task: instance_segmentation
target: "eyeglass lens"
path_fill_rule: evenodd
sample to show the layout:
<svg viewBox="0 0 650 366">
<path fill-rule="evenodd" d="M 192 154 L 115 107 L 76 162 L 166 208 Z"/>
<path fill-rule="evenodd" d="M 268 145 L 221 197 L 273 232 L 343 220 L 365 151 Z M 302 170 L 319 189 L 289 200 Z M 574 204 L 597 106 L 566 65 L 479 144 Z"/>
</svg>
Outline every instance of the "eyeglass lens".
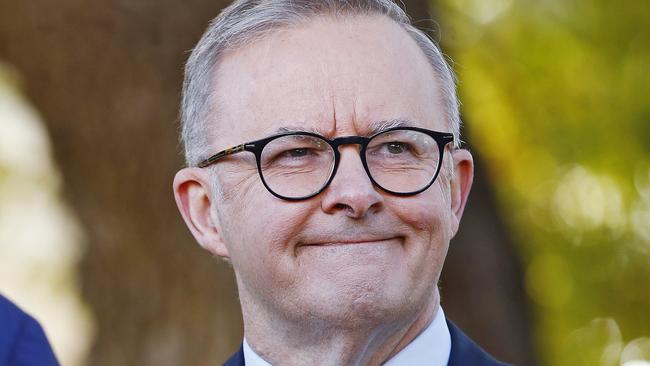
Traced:
<svg viewBox="0 0 650 366">
<path fill-rule="evenodd" d="M 318 137 L 306 135 L 286 135 L 275 139 L 268 143 L 261 152 L 260 165 L 262 176 L 269 189 L 282 197 L 295 198 L 310 196 L 322 189 L 331 176 L 335 163 L 335 154 L 331 145 L 326 141 Z M 440 154 L 436 140 L 425 133 L 411 130 L 393 130 L 374 136 L 369 142 L 365 152 L 366 165 L 370 175 L 377 185 L 386 190 L 398 193 L 408 193 L 420 190 L 430 184 L 438 169 Z"/>
<path fill-rule="evenodd" d="M 400 193 L 407 193 L 417 191 L 428 185 L 438 169 L 439 152 L 437 142 L 430 136 L 421 132 L 406 130 L 394 130 L 375 136 L 370 142 L 366 150 L 366 163 L 371 176 L 378 185 L 389 191 Z"/>
<path fill-rule="evenodd" d="M 335 155 L 331 146 L 324 140 L 313 136 L 301 135 L 288 135 L 274 139 L 265 146 L 261 154 L 260 164 L 263 177 L 268 187 L 277 194 L 284 197 L 301 197 L 308 196 L 320 190 L 328 180 L 334 166 Z"/>
</svg>

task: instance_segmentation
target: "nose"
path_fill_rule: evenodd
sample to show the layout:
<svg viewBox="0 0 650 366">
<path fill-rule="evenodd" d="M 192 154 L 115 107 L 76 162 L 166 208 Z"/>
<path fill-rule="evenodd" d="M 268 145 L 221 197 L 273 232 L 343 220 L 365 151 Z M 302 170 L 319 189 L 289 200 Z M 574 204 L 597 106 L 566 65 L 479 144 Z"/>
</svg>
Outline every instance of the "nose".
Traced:
<svg viewBox="0 0 650 366">
<path fill-rule="evenodd" d="M 340 162 L 332 182 L 324 192 L 321 205 L 324 212 L 331 214 L 336 214 L 340 213 L 352 218 L 362 218 L 369 213 L 381 209 L 383 202 L 383 196 L 377 191 L 364 168 L 356 146 L 346 146 L 340 148 Z"/>
</svg>

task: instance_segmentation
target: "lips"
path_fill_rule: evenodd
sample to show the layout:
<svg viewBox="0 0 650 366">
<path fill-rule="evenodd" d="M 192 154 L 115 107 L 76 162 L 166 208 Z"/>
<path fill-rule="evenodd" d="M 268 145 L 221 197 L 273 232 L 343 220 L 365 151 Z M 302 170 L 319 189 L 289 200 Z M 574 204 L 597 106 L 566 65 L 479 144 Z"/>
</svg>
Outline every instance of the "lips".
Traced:
<svg viewBox="0 0 650 366">
<path fill-rule="evenodd" d="M 344 238 L 340 239 L 334 238 L 324 241 L 305 243 L 298 243 L 298 246 L 325 246 L 348 245 L 373 244 L 383 244 L 387 242 L 395 240 L 400 239 L 399 237 L 389 237 L 387 238 L 357 238 L 353 239 L 349 238 Z"/>
<path fill-rule="evenodd" d="M 375 246 L 379 247 L 389 245 L 402 245 L 404 237 L 398 236 L 389 236 L 377 237 L 371 236 L 373 237 L 358 237 L 352 238 L 348 237 L 344 237 L 322 238 L 318 240 L 311 240 L 298 242 L 294 249 L 297 250 L 311 248 L 326 248 L 347 247 L 351 248 L 358 247 L 359 249 L 363 248 L 367 248 L 369 249 Z"/>
<path fill-rule="evenodd" d="M 295 250 L 305 247 L 315 247 L 356 246 L 369 248 L 373 245 L 403 245 L 405 238 L 404 232 L 402 232 L 391 223 L 375 222 L 367 222 L 351 223 L 346 221 L 344 222 L 330 222 L 319 224 L 306 225 L 294 238 L 294 242 L 293 246 Z"/>
</svg>

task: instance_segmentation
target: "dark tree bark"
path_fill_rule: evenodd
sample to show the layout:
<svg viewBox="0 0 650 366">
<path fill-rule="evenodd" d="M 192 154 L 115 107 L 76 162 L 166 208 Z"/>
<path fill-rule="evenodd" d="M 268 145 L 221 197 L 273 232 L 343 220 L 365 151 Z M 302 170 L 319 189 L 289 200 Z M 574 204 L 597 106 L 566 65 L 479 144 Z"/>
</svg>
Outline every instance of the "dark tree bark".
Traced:
<svg viewBox="0 0 650 366">
<path fill-rule="evenodd" d="M 54 156 L 63 174 L 66 196 L 85 227 L 86 247 L 80 271 L 83 294 L 95 318 L 97 332 L 88 365 L 215 365 L 237 348 L 242 336 L 242 323 L 233 275 L 228 265 L 210 257 L 196 245 L 177 212 L 171 193 L 172 174 L 182 165 L 177 140 L 177 113 L 184 60 L 211 18 L 216 14 L 225 1 L 113 0 L 94 2 L 78 0 L 0 1 L 0 59 L 14 65 L 22 76 L 25 91 L 43 117 L 53 142 Z M 510 361 L 530 365 L 528 332 L 516 259 L 499 218 L 480 169 L 460 237 L 454 240 L 442 283 L 445 312 L 493 352 Z M 407 1 L 407 7 L 416 20 L 428 18 L 425 1 Z"/>
</svg>

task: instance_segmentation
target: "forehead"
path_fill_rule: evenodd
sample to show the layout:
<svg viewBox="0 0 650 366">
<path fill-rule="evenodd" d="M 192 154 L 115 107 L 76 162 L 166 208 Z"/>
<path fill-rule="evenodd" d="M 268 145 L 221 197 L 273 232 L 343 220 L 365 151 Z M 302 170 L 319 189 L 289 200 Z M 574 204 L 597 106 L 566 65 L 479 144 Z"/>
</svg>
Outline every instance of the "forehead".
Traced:
<svg viewBox="0 0 650 366">
<path fill-rule="evenodd" d="M 446 129 L 440 102 L 439 89 L 431 67 L 423 53 L 412 38 L 395 21 L 379 16 L 348 16 L 341 18 L 325 17 L 311 20 L 306 24 L 276 31 L 255 42 L 226 54 L 221 60 L 214 75 L 215 89 L 215 130 L 217 138 L 216 145 L 223 146 L 266 136 L 282 128 L 301 126 L 305 129 L 317 131 L 327 136 L 358 134 L 368 134 L 371 127 L 382 121 L 403 120 L 417 126 L 435 129 Z"/>
</svg>

